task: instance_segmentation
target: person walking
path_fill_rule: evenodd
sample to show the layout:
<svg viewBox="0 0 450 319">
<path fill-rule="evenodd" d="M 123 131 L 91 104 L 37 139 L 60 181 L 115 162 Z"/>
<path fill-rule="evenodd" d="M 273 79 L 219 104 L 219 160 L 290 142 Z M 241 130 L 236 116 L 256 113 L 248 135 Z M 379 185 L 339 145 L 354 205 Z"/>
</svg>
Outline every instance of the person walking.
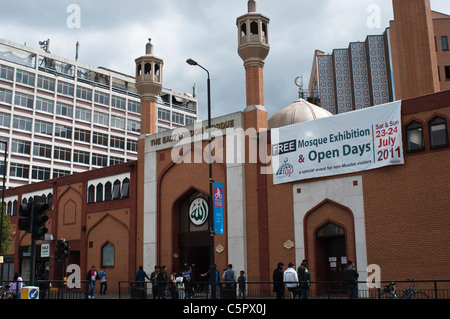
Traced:
<svg viewBox="0 0 450 319">
<path fill-rule="evenodd" d="M 293 299 L 295 299 L 298 295 L 298 276 L 293 263 L 288 263 L 288 268 L 284 271 L 283 276 L 283 280 L 290 293 L 293 295 Z"/>
<path fill-rule="evenodd" d="M 302 262 L 299 268 L 298 276 L 300 287 L 300 298 L 303 299 L 309 299 L 309 292 L 310 284 L 311 280 L 309 271 L 306 267 L 306 263 Z"/>
<path fill-rule="evenodd" d="M 106 295 L 107 287 L 107 282 L 106 273 L 104 269 L 105 268 L 102 268 L 99 273 L 100 279 L 100 295 Z"/>
<path fill-rule="evenodd" d="M 14 280 L 10 283 L 9 284 L 9 288 L 8 288 L 11 293 L 13 297 L 13 299 L 20 299 L 21 297 L 21 292 L 23 284 L 23 280 L 19 273 L 20 272 L 15 272 L 13 279 Z"/>
<path fill-rule="evenodd" d="M 358 299 L 358 281 L 359 275 L 356 269 L 356 268 L 351 260 L 349 260 L 347 264 L 347 266 L 344 270 L 344 281 L 346 284 L 350 300 L 351 299 Z"/>
<path fill-rule="evenodd" d="M 97 273 L 96 269 L 94 264 L 88 272 L 87 277 L 88 282 L 89 280 L 89 285 L 90 289 L 88 294 L 88 298 L 91 299 L 95 298 L 94 293 L 95 286 L 96 280 L 100 279 L 99 278 L 98 271 Z"/>
<path fill-rule="evenodd" d="M 277 264 L 277 268 L 273 271 L 273 290 L 276 294 L 277 295 L 277 299 L 284 299 L 284 291 L 285 287 L 283 282 L 284 276 L 283 271 L 284 263 L 280 262 Z"/>
</svg>

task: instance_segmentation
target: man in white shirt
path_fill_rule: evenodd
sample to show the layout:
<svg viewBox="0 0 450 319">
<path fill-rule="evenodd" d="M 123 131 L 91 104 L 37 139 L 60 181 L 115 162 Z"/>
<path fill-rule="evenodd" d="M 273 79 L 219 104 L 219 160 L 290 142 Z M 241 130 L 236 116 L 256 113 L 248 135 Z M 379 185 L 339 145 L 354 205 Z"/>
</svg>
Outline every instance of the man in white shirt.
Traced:
<svg viewBox="0 0 450 319">
<path fill-rule="evenodd" d="M 283 276 L 283 280 L 290 293 L 293 295 L 293 299 L 294 299 L 299 295 L 298 284 L 299 286 L 298 276 L 293 263 L 288 263 L 288 268 L 284 271 Z"/>
</svg>

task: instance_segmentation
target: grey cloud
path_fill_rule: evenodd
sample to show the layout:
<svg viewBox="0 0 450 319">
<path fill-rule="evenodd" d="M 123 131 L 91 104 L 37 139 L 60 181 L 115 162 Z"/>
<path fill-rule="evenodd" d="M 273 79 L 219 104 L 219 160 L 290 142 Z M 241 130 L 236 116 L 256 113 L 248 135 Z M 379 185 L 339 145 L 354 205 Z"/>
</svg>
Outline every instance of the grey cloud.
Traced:
<svg viewBox="0 0 450 319">
<path fill-rule="evenodd" d="M 241 110 L 245 107 L 245 75 L 242 63 L 237 53 L 237 39 L 236 18 L 247 11 L 247 0 L 137 0 L 133 1 L 81 0 L 17 0 L 3 3 L 0 13 L 0 37 L 37 48 L 39 40 L 52 38 L 52 53 L 73 59 L 76 41 L 81 41 L 80 62 L 96 66 L 104 66 L 130 75 L 134 74 L 134 59 L 143 54 L 147 38 L 152 37 L 156 54 L 164 59 L 164 86 L 179 91 L 191 92 L 193 84 L 196 83 L 200 110 L 200 118 L 206 118 L 206 74 L 200 69 L 185 64 L 186 58 L 194 58 L 211 72 L 213 115 L 217 116 Z M 271 50 L 265 64 L 265 103 L 270 115 L 293 102 L 297 97 L 298 90 L 293 81 L 296 76 L 303 75 L 305 85 L 308 84 L 310 69 L 315 48 L 330 53 L 333 48 L 346 47 L 350 41 L 364 41 L 367 34 L 382 33 L 392 18 L 391 0 L 257 0 L 258 10 L 271 19 L 269 30 Z M 71 29 L 66 26 L 67 6 L 73 3 L 81 7 L 81 29 Z M 372 3 L 381 7 L 381 26 L 378 30 L 368 28 L 366 22 L 368 15 L 366 9 Z M 450 14 L 450 5 L 447 0 L 432 0 L 432 9 Z"/>
</svg>

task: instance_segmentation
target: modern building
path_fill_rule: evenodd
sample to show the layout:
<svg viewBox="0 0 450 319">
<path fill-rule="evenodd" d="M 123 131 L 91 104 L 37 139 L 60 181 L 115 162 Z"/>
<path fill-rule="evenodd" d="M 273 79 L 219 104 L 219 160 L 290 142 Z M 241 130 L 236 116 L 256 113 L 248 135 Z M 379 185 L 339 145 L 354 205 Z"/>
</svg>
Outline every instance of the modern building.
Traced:
<svg viewBox="0 0 450 319">
<path fill-rule="evenodd" d="M 308 91 L 308 100 L 324 108 L 333 114 L 341 113 L 385 103 L 396 100 L 401 100 L 450 89 L 450 55 L 448 38 L 450 34 L 450 16 L 431 10 L 429 1 L 415 1 L 414 6 L 404 2 L 393 0 L 394 19 L 384 33 L 379 35 L 368 35 L 364 42 L 352 42 L 345 48 L 334 49 L 330 55 L 319 50 L 315 51 L 310 77 Z M 413 75 L 421 74 L 418 78 L 411 76 L 409 72 Z"/>
<path fill-rule="evenodd" d="M 135 78 L 102 67 L 96 68 L 71 60 L 59 57 L 49 53 L 49 41 L 45 41 L 45 51 L 37 50 L 25 46 L 0 39 L 0 139 L 7 142 L 7 173 L 6 187 L 13 187 L 125 162 L 137 160 L 137 142 L 141 132 L 140 114 L 141 110 L 140 98 L 135 86 Z M 190 124 L 197 120 L 197 100 L 192 95 L 163 88 L 157 99 L 158 132 Z M 2 142 L 0 152 L 4 151 L 5 144 Z"/>
</svg>

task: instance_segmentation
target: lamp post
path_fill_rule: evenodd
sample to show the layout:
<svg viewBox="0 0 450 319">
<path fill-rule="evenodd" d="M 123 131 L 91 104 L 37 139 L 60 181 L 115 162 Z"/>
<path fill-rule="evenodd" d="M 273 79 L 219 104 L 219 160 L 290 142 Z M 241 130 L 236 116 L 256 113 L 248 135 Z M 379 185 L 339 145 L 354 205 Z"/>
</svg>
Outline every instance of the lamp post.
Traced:
<svg viewBox="0 0 450 319">
<path fill-rule="evenodd" d="M 2 240 L 3 234 L 3 212 L 4 202 L 5 190 L 6 170 L 7 153 L 8 143 L 7 141 L 0 141 L 1 144 L 4 144 L 5 149 L 4 154 L 3 173 L 2 195 L 2 202 L 0 214 L 0 253 L 3 253 L 2 248 L 2 244 L 3 244 Z"/>
<path fill-rule="evenodd" d="M 214 224 L 213 201 L 213 189 L 212 166 L 212 157 L 211 134 L 211 100 L 210 79 L 210 75 L 208 70 L 198 63 L 192 59 L 189 59 L 186 61 L 189 65 L 201 67 L 207 74 L 207 84 L 208 106 L 208 132 L 209 154 L 209 211 L 210 243 L 210 261 L 209 280 L 211 287 L 211 298 L 214 299 L 216 298 L 216 289 L 215 276 L 216 272 L 214 252 Z"/>
</svg>

